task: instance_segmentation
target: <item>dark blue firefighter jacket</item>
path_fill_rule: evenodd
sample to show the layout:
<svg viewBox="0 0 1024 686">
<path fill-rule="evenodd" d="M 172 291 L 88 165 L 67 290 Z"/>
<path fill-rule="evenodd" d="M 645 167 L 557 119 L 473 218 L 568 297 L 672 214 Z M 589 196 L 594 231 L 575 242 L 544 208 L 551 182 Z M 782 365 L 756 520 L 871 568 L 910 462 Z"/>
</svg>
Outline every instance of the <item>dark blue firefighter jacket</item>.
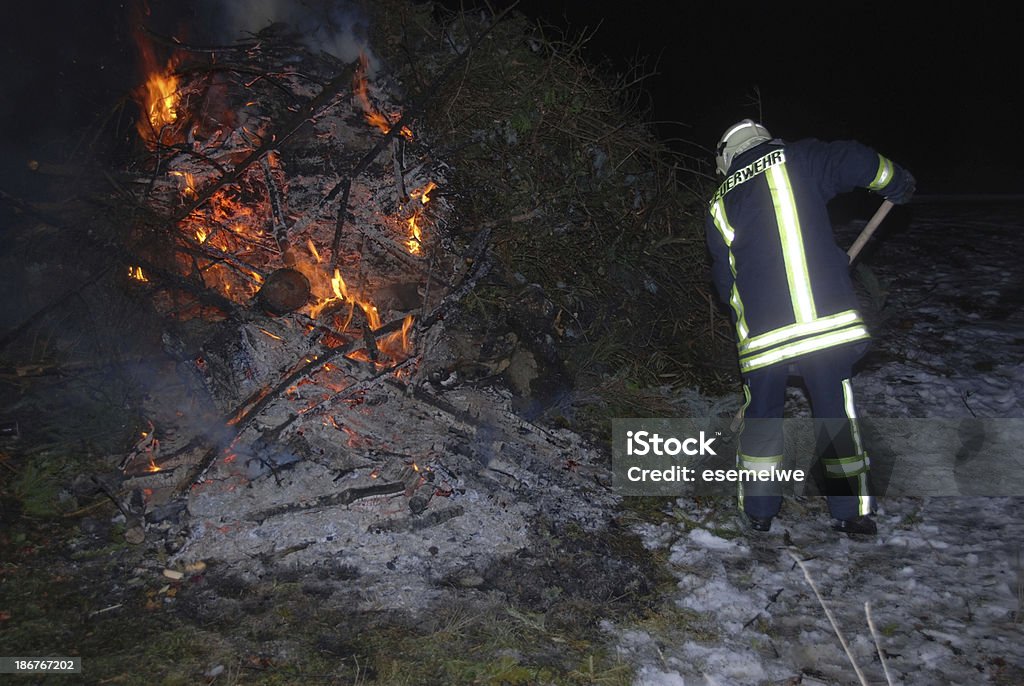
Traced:
<svg viewBox="0 0 1024 686">
<path fill-rule="evenodd" d="M 712 277 L 719 296 L 733 308 L 741 371 L 745 373 L 829 348 L 867 339 L 869 335 L 860 314 L 848 271 L 848 255 L 836 244 L 825 204 L 836 195 L 862 186 L 891 198 L 898 198 L 914 180 L 905 170 L 868 147 L 853 141 L 825 142 L 809 139 L 789 143 L 779 140 L 767 142 L 737 156 L 710 203 L 706 223 L 707 242 L 712 258 Z"/>
</svg>

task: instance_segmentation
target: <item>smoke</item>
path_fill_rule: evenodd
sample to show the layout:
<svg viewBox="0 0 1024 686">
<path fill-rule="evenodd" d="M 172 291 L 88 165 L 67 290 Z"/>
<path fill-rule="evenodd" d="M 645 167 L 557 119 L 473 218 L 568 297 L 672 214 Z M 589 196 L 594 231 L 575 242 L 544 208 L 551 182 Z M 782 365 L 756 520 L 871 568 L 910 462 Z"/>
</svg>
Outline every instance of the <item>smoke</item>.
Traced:
<svg viewBox="0 0 1024 686">
<path fill-rule="evenodd" d="M 327 52 L 344 62 L 353 62 L 363 52 L 369 57 L 371 75 L 378 68 L 378 61 L 370 50 L 367 33 L 368 20 L 355 3 L 348 0 L 207 0 L 225 39 L 234 40 L 250 33 L 256 33 L 276 23 L 285 24 L 300 35 L 303 41 L 311 50 Z"/>
</svg>

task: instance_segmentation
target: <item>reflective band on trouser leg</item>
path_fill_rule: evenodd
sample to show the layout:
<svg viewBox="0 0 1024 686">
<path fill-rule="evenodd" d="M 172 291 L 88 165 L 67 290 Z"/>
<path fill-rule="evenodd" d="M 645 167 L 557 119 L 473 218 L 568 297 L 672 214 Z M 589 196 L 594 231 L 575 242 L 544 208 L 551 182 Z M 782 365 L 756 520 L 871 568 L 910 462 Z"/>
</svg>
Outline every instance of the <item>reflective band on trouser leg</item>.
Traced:
<svg viewBox="0 0 1024 686">
<path fill-rule="evenodd" d="M 861 454 L 852 457 L 842 458 L 826 458 L 822 460 L 825 470 L 825 477 L 839 479 L 852 478 L 861 474 L 867 471 L 869 467 L 869 462 L 866 455 Z"/>
<path fill-rule="evenodd" d="M 749 470 L 759 472 L 771 470 L 773 466 L 778 467 L 783 462 L 783 420 L 779 418 L 756 418 L 746 417 L 736 456 L 736 465 L 738 469 Z M 740 479 L 737 484 L 740 508 L 749 515 L 760 517 L 772 517 L 776 514 L 781 503 L 781 483 L 769 481 L 754 481 L 746 483 Z M 744 390 L 749 393 L 748 386 Z"/>
<path fill-rule="evenodd" d="M 853 396 L 851 380 L 845 378 L 842 382 L 845 412 L 850 423 L 850 430 L 856 453 L 863 457 L 864 467 L 856 476 L 857 486 L 856 490 L 858 498 L 858 514 L 863 516 L 871 513 L 874 508 L 873 496 L 871 495 L 867 476 L 870 466 L 870 460 L 864 448 Z"/>
<path fill-rule="evenodd" d="M 773 466 L 777 467 L 782 464 L 783 455 L 763 456 L 752 456 L 739 453 L 737 455 L 737 465 L 739 469 L 748 470 L 756 472 L 769 472 Z"/>
<path fill-rule="evenodd" d="M 751 400 L 751 395 L 749 385 L 745 383 L 743 386 L 744 397 L 745 399 L 743 404 L 739 411 L 741 418 L 745 415 L 747 408 L 750 404 Z M 744 492 L 742 482 L 739 482 L 738 489 L 738 508 L 742 514 L 744 511 Z M 739 453 L 737 456 L 737 468 L 739 465 Z M 742 433 L 742 422 L 739 429 Z M 740 421 L 746 421 L 744 419 Z"/>
<path fill-rule="evenodd" d="M 745 497 L 749 496 L 752 500 L 756 498 L 781 498 L 781 484 L 771 481 L 752 481 L 745 490 L 744 481 L 740 480 L 738 484 L 739 503 L 741 511 L 746 511 L 745 504 Z M 737 468 L 757 472 L 769 472 L 773 466 L 778 468 L 783 460 L 783 455 L 763 456 L 753 456 L 737 453 Z"/>
</svg>

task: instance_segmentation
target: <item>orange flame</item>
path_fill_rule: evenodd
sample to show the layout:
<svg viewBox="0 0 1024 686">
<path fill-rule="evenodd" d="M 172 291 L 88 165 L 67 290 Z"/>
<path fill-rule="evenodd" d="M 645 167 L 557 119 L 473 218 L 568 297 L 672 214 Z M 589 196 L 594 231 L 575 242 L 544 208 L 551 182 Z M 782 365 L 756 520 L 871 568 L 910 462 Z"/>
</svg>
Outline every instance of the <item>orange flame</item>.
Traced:
<svg viewBox="0 0 1024 686">
<path fill-rule="evenodd" d="M 421 255 L 423 246 L 422 229 L 420 222 L 422 215 L 422 210 L 418 207 L 413 214 L 407 221 L 410 236 L 406 244 L 410 254 L 417 255 Z M 412 199 L 418 199 L 421 205 L 425 205 L 431 201 L 429 194 L 438 187 L 432 180 L 422 187 L 414 190 L 409 194 Z"/>
<path fill-rule="evenodd" d="M 368 59 L 365 53 L 360 53 L 359 63 L 353 76 L 353 92 L 364 113 L 365 120 L 380 131 L 386 134 L 401 116 L 389 118 L 375 108 L 368 98 L 368 83 L 366 74 L 368 69 Z M 412 141 L 412 131 L 404 125 L 399 133 L 408 140 Z"/>
<path fill-rule="evenodd" d="M 307 239 L 307 246 L 311 254 L 314 258 L 317 264 L 321 262 L 321 257 L 315 245 L 311 239 Z"/>
<path fill-rule="evenodd" d="M 154 148 L 159 144 L 169 142 L 165 134 L 168 128 L 179 120 L 180 80 L 174 73 L 179 60 L 174 55 L 161 67 L 151 44 L 140 31 L 134 34 L 142 66 L 145 82 L 136 89 L 134 96 L 143 114 L 136 123 L 137 132 L 150 148 Z"/>
<path fill-rule="evenodd" d="M 370 329 L 374 331 L 380 328 L 382 324 L 378 310 L 372 303 L 360 301 L 358 304 L 364 312 Z"/>
<path fill-rule="evenodd" d="M 414 315 L 407 315 L 403 321 L 402 328 L 398 331 L 391 333 L 377 341 L 378 349 L 393 358 L 398 358 L 408 354 L 411 350 L 409 335 L 415 318 Z"/>
<path fill-rule="evenodd" d="M 182 193 L 183 196 L 188 199 L 195 199 L 197 196 L 197 192 L 195 186 L 195 179 L 193 174 L 189 172 L 171 171 L 170 174 L 178 177 L 183 180 L 184 186 Z"/>
<path fill-rule="evenodd" d="M 340 270 L 336 268 L 332 279 L 331 280 L 332 289 L 338 299 L 344 300 L 348 300 L 347 286 L 340 273 Z"/>
<path fill-rule="evenodd" d="M 413 190 L 409 196 L 413 199 L 420 199 L 422 205 L 424 205 L 430 202 L 429 194 L 437 188 L 437 184 L 431 180 L 427 185 L 419 189 Z"/>
<path fill-rule="evenodd" d="M 135 280 L 142 282 L 149 282 L 149 279 L 145 275 L 141 267 L 136 266 L 134 267 L 130 266 L 128 272 L 129 277 Z"/>
<path fill-rule="evenodd" d="M 420 215 L 419 210 L 407 220 L 410 233 L 410 237 L 407 242 L 407 247 L 410 253 L 414 255 L 420 255 L 422 251 L 422 231 L 418 222 Z"/>
</svg>

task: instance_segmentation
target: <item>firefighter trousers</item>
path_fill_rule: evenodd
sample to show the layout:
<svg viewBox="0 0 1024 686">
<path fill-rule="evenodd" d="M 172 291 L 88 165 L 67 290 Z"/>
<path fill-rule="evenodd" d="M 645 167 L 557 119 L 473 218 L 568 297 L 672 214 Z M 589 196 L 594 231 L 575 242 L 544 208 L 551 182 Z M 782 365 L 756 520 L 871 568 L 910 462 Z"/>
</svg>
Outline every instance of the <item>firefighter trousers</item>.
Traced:
<svg viewBox="0 0 1024 686">
<path fill-rule="evenodd" d="M 848 520 L 870 513 L 873 506 L 868 479 L 869 461 L 862 442 L 851 387 L 852 366 L 864 351 L 860 346 L 848 346 L 822 351 L 797 359 L 790 365 L 778 365 L 754 371 L 744 377 L 745 417 L 737 455 L 738 467 L 757 471 L 780 467 L 784 457 L 783 412 L 787 383 L 790 376 L 800 376 L 808 393 L 814 420 L 816 461 L 815 469 L 823 469 L 823 481 L 831 515 L 837 519 Z M 776 516 L 781 506 L 781 485 L 768 481 L 740 482 L 740 506 L 750 518 L 767 519 Z"/>
</svg>

